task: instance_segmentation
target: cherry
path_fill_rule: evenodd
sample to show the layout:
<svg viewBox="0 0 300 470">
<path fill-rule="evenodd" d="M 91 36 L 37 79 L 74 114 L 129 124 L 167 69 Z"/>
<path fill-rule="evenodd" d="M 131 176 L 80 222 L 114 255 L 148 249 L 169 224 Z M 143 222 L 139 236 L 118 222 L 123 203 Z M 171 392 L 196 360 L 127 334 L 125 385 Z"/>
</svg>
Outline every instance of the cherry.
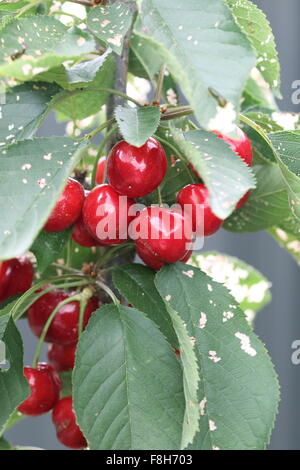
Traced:
<svg viewBox="0 0 300 470">
<path fill-rule="evenodd" d="M 242 158 L 248 166 L 251 166 L 253 156 L 251 143 L 248 137 L 241 129 L 237 127 L 237 139 L 225 135 L 217 131 L 212 131 L 220 138 L 230 145 L 231 149 L 240 156 L 241 160 Z"/>
<path fill-rule="evenodd" d="M 146 264 L 153 269 L 158 270 L 165 264 L 172 263 L 179 261 L 186 262 L 191 253 L 189 246 L 193 239 L 192 232 L 191 221 L 187 218 L 179 211 L 158 207 L 147 207 L 141 211 L 130 227 L 130 232 L 135 240 L 137 253 Z M 132 233 L 135 229 L 137 237 Z"/>
<path fill-rule="evenodd" d="M 122 141 L 115 145 L 111 151 L 108 162 L 108 178 L 111 185 L 121 194 L 130 197 L 142 197 L 152 192 L 162 181 L 165 175 L 167 168 L 167 159 L 163 148 L 159 142 L 151 137 L 147 141 L 142 147 L 135 147 L 124 141 Z"/>
<path fill-rule="evenodd" d="M 134 217 L 129 215 L 129 209 L 134 203 L 133 199 L 128 199 L 124 196 L 120 196 L 112 186 L 106 184 L 95 187 L 88 195 L 84 203 L 83 210 L 83 217 L 84 223 L 90 234 L 94 238 L 98 241 L 100 245 L 116 245 L 125 242 L 128 238 L 128 225 Z"/>
<path fill-rule="evenodd" d="M 47 332 L 45 341 L 65 345 L 75 343 L 78 339 L 78 326 L 80 310 L 80 302 L 75 300 L 63 306 L 56 314 Z M 29 324 L 34 334 L 38 337 L 40 336 L 47 320 L 58 304 L 72 295 L 60 290 L 54 290 L 47 293 L 42 296 L 32 304 L 28 311 L 28 318 Z M 88 302 L 85 310 L 83 326 L 85 328 L 92 314 L 99 306 L 99 299 L 93 296 Z"/>
<path fill-rule="evenodd" d="M 80 216 L 80 217 L 75 224 L 72 233 L 72 238 L 75 242 L 84 247 L 92 247 L 99 246 L 99 243 L 91 236 L 84 223 L 82 216 Z"/>
<path fill-rule="evenodd" d="M 0 263 L 0 302 L 4 301 L 11 296 L 17 295 L 25 292 L 31 287 L 34 273 L 32 264 L 30 260 L 25 257 L 20 257 L 1 262 Z"/>
<path fill-rule="evenodd" d="M 37 416 L 46 413 L 52 409 L 57 401 L 58 401 L 61 389 L 61 385 L 60 378 L 51 365 L 44 363 L 38 363 L 37 368 L 29 367 L 24 367 L 24 374 L 29 383 L 31 394 L 24 402 L 19 405 L 18 410 L 23 414 L 31 416 Z"/>
<path fill-rule="evenodd" d="M 245 161 L 248 166 L 251 166 L 253 157 L 252 146 L 250 141 L 248 137 L 241 129 L 237 127 L 237 139 L 232 138 L 225 135 L 217 131 L 212 131 L 215 133 L 222 139 L 229 144 L 232 150 L 239 155 L 241 159 Z M 236 205 L 236 209 L 241 208 L 247 201 L 252 191 L 248 191 L 240 200 Z"/>
<path fill-rule="evenodd" d="M 82 207 L 84 200 L 84 190 L 81 184 L 75 180 L 70 177 L 63 192 L 60 196 L 57 202 L 44 227 L 45 230 L 49 232 L 56 232 L 64 230 L 71 226 L 77 220 L 80 215 Z"/>
<path fill-rule="evenodd" d="M 191 184 L 184 187 L 177 195 L 177 201 L 180 206 L 187 211 L 192 220 L 192 227 L 194 232 L 198 235 L 210 236 L 219 230 L 223 222 L 224 221 L 220 219 L 211 211 L 209 199 L 209 192 L 205 185 L 201 184 Z M 203 220 L 197 221 L 197 211 L 198 209 L 201 216 L 201 207 L 202 205 L 203 216 Z M 198 226 L 200 222 L 201 226 Z"/>
<path fill-rule="evenodd" d="M 55 426 L 58 440 L 64 445 L 70 448 L 75 449 L 82 449 L 87 447 L 87 443 L 79 427 L 76 422 L 76 417 L 73 408 L 72 398 L 71 396 L 60 399 L 55 406 L 52 413 L 52 419 Z"/>
<path fill-rule="evenodd" d="M 75 355 L 77 343 L 67 345 L 53 344 L 55 343 L 49 345 L 48 350 L 48 359 L 50 363 L 57 372 L 62 372 L 74 369 Z"/>
<path fill-rule="evenodd" d="M 103 184 L 105 180 L 106 161 L 106 157 L 104 156 L 100 158 L 97 165 L 96 176 L 95 180 L 97 185 Z"/>
</svg>

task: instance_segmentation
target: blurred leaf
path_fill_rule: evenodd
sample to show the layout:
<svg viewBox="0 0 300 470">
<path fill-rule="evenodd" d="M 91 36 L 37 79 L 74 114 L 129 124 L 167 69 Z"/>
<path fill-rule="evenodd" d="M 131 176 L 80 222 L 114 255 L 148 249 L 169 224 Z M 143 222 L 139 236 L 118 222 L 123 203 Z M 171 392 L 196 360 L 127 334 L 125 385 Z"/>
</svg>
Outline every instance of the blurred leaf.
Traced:
<svg viewBox="0 0 300 470">
<path fill-rule="evenodd" d="M 238 110 L 241 95 L 248 75 L 255 62 L 255 55 L 249 41 L 236 25 L 229 9 L 222 0 L 177 0 L 175 6 L 173 0 L 141 0 L 140 14 L 141 24 L 137 23 L 136 30 L 139 35 L 152 41 L 153 45 L 157 50 L 157 54 L 164 59 L 169 71 L 180 85 L 183 92 L 193 108 L 198 120 L 203 127 L 207 128 L 210 120 L 215 117 L 217 110 L 217 102 L 211 93 L 211 89 L 216 90 Z"/>
<path fill-rule="evenodd" d="M 78 28 L 74 27 L 69 29 L 63 25 L 60 21 L 48 16 L 36 16 L 32 17 L 22 18 L 9 23 L 1 32 L 0 55 L 0 76 L 5 77 L 13 77 L 24 82 L 30 80 L 35 76 L 61 64 L 66 60 L 79 57 L 86 53 L 93 52 L 95 48 L 95 42 L 92 36 Z"/>
<path fill-rule="evenodd" d="M 32 137 L 35 131 L 41 124 L 47 113 L 49 104 L 53 96 L 57 94 L 60 90 L 58 86 L 45 83 L 26 83 L 26 84 L 13 87 L 7 90 L 5 94 L 5 103 L 1 105 L 2 116 L 0 120 L 0 146 L 7 145 L 16 141 Z"/>
<path fill-rule="evenodd" d="M 90 10 L 87 19 L 87 27 L 94 33 L 96 37 L 103 41 L 115 52 L 120 55 L 122 51 L 124 39 L 132 24 L 134 11 L 131 3 L 114 2 L 113 4 L 104 6 L 99 6 Z"/>
<path fill-rule="evenodd" d="M 252 1 L 246 0 L 225 0 L 232 12 L 237 24 L 247 36 L 256 52 L 257 58 L 257 67 L 266 81 L 272 89 L 279 91 L 280 87 L 280 66 L 274 36 L 270 24 L 263 11 L 258 8 Z"/>
<path fill-rule="evenodd" d="M 30 249 L 36 257 L 37 261 L 37 270 L 41 273 L 53 262 L 59 257 L 63 249 L 67 242 L 70 238 L 73 228 L 74 227 L 69 228 L 69 229 L 57 232 L 48 232 L 42 229 L 41 231 L 36 239 Z"/>
<path fill-rule="evenodd" d="M 288 251 L 293 258 L 295 259 L 298 264 L 300 264 L 300 240 L 298 235 L 298 237 L 294 235 L 289 233 L 281 228 L 277 227 L 278 228 L 274 227 L 270 229 L 269 228 L 268 232 L 278 243 L 281 247 Z"/>
</svg>

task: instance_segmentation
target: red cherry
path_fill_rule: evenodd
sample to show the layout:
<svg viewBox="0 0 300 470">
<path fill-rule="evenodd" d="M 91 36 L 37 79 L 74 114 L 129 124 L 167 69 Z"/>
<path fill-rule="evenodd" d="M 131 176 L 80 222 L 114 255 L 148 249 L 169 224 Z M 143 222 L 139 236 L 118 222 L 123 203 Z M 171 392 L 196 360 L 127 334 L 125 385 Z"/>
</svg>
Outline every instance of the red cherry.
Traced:
<svg viewBox="0 0 300 470">
<path fill-rule="evenodd" d="M 62 372 L 74 369 L 75 358 L 75 354 L 77 346 L 77 343 L 68 345 L 52 344 L 49 345 L 47 354 L 49 362 L 57 372 Z"/>
<path fill-rule="evenodd" d="M 238 209 L 244 206 L 248 200 L 250 196 L 251 192 L 252 191 L 248 191 L 240 200 L 237 204 L 236 207 L 236 209 Z"/>
<path fill-rule="evenodd" d="M 56 232 L 64 230 L 71 226 L 78 218 L 80 215 L 82 207 L 84 200 L 84 189 L 80 183 L 70 177 L 63 192 L 60 196 L 57 202 L 44 227 L 45 230 L 49 232 Z"/>
<path fill-rule="evenodd" d="M 248 166 L 251 166 L 253 156 L 251 143 L 247 135 L 239 128 L 237 128 L 237 139 L 227 136 L 223 134 L 218 131 L 212 131 L 220 138 L 229 144 L 232 150 L 239 155 L 241 159 L 243 159 Z"/>
<path fill-rule="evenodd" d="M 55 316 L 50 326 L 46 335 L 45 341 L 65 345 L 75 343 L 78 339 L 78 325 L 80 309 L 80 305 L 79 301 L 72 301 L 61 308 Z M 59 303 L 71 296 L 71 294 L 58 290 L 54 290 L 45 294 L 32 304 L 28 311 L 28 318 L 29 324 L 34 334 L 38 337 L 40 336 L 47 320 Z M 85 328 L 92 314 L 99 306 L 99 299 L 93 296 L 88 302 L 85 310 L 83 326 Z"/>
<path fill-rule="evenodd" d="M 76 422 L 76 418 L 75 414 L 73 410 L 72 397 L 65 397 L 58 401 L 53 410 L 52 415 L 52 419 L 54 424 L 56 428 L 57 437 L 60 442 L 67 447 L 74 449 L 82 449 L 87 447 L 87 443 L 79 427 Z"/>
<path fill-rule="evenodd" d="M 157 207 L 148 207 L 143 209 L 131 225 L 130 229 L 130 233 L 135 240 L 137 253 L 146 264 L 153 269 L 158 270 L 165 264 L 172 263 L 179 261 L 186 261 L 191 254 L 189 246 L 193 239 L 192 232 L 191 221 L 180 212 L 175 210 Z M 134 235 L 133 230 L 137 232 L 137 237 Z"/>
<path fill-rule="evenodd" d="M 128 226 L 130 222 L 135 217 L 129 215 L 129 209 L 134 203 L 133 199 L 129 199 L 125 196 L 120 196 L 111 185 L 105 184 L 96 187 L 90 192 L 85 201 L 83 208 L 83 217 L 84 223 L 90 234 L 94 238 L 102 245 L 116 245 L 125 242 L 128 238 Z"/>
<path fill-rule="evenodd" d="M 51 365 L 44 363 L 39 363 L 37 368 L 28 367 L 24 367 L 24 374 L 28 381 L 31 392 L 29 397 L 24 402 L 19 405 L 18 410 L 23 414 L 31 416 L 37 416 L 46 413 L 52 409 L 58 400 L 61 389 L 61 385 L 60 378 Z"/>
<path fill-rule="evenodd" d="M 111 151 L 108 162 L 108 178 L 111 185 L 121 194 L 131 197 L 142 197 L 152 192 L 162 181 L 165 175 L 167 168 L 167 159 L 163 148 L 159 142 L 153 138 L 149 138 L 143 146 L 138 148 L 131 145 L 124 141 L 122 141 L 115 145 Z"/>
<path fill-rule="evenodd" d="M 0 302 L 4 301 L 11 296 L 17 295 L 25 292 L 31 287 L 34 273 L 32 263 L 28 258 L 24 257 L 20 257 L 9 260 L 0 263 Z"/>
<path fill-rule="evenodd" d="M 99 243 L 91 236 L 84 223 L 82 216 L 80 216 L 80 217 L 75 224 L 72 233 L 72 238 L 75 242 L 84 247 L 92 247 L 99 246 Z"/>
<path fill-rule="evenodd" d="M 180 206 L 187 211 L 192 220 L 193 231 L 198 235 L 210 236 L 219 230 L 223 222 L 224 221 L 220 219 L 211 211 L 209 199 L 209 192 L 205 185 L 201 184 L 191 184 L 184 187 L 177 195 L 177 201 Z M 201 208 L 203 212 L 203 220 L 197 220 L 197 211 L 199 208 L 199 215 L 201 215 Z M 204 225 L 202 227 L 202 221 Z"/>
<path fill-rule="evenodd" d="M 104 156 L 100 158 L 97 165 L 96 176 L 95 180 L 97 185 L 103 184 L 105 180 L 106 161 L 106 157 Z"/>
</svg>

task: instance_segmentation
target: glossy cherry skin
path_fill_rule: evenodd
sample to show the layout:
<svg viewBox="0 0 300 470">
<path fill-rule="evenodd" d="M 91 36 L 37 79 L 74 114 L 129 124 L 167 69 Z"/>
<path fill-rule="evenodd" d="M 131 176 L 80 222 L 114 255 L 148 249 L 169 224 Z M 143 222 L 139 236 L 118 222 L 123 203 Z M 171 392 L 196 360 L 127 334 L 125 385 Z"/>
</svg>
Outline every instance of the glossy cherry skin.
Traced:
<svg viewBox="0 0 300 470">
<path fill-rule="evenodd" d="M 75 180 L 70 177 L 63 192 L 60 196 L 57 202 L 44 227 L 45 230 L 49 232 L 56 232 L 61 231 L 66 229 L 76 222 L 80 215 L 84 200 L 84 190 L 81 184 Z"/>
<path fill-rule="evenodd" d="M 76 422 L 76 417 L 73 408 L 72 397 L 65 397 L 58 401 L 53 410 L 52 415 L 52 419 L 56 429 L 57 438 L 61 443 L 67 447 L 74 449 L 83 449 L 87 447 L 87 443 L 79 427 Z"/>
<path fill-rule="evenodd" d="M 103 184 L 105 181 L 106 160 L 106 157 L 104 156 L 100 158 L 97 165 L 96 176 L 95 180 L 97 185 Z"/>
<path fill-rule="evenodd" d="M 50 326 L 46 335 L 45 341 L 58 344 L 65 345 L 75 343 L 78 339 L 78 325 L 80 309 L 80 305 L 79 301 L 72 301 L 61 308 L 55 316 Z M 34 302 L 28 310 L 28 319 L 31 329 L 36 336 L 39 337 L 48 318 L 59 303 L 71 296 L 72 295 L 60 290 L 55 290 L 47 293 Z M 99 306 L 99 299 L 93 296 L 88 302 L 85 310 L 83 326 L 86 326 L 92 314 Z"/>
<path fill-rule="evenodd" d="M 239 128 L 237 128 L 237 139 L 227 136 L 217 131 L 213 131 L 216 135 L 230 145 L 231 149 L 240 156 L 241 160 L 242 158 L 248 166 L 251 166 L 253 157 L 252 146 L 250 141 L 247 135 Z"/>
<path fill-rule="evenodd" d="M 58 375 L 51 365 L 44 363 L 39 363 L 37 368 L 28 367 L 24 367 L 24 374 L 30 386 L 30 395 L 24 402 L 19 405 L 18 410 L 23 414 L 31 416 L 38 416 L 48 412 L 53 408 L 57 401 L 58 401 L 61 389 L 61 383 Z"/>
<path fill-rule="evenodd" d="M 99 244 L 104 246 L 117 245 L 125 242 L 128 238 L 128 226 L 131 220 L 133 220 L 134 216 L 130 216 L 128 212 L 130 208 L 134 203 L 133 199 L 129 199 L 125 196 L 121 196 L 111 185 L 106 184 L 95 187 L 88 195 L 84 203 L 83 210 L 83 217 L 84 223 L 90 234 L 93 238 L 97 240 Z"/>
<path fill-rule="evenodd" d="M 47 354 L 49 362 L 52 366 L 57 372 L 62 372 L 74 369 L 75 355 L 77 343 L 68 345 L 54 344 L 50 344 L 48 348 L 48 352 Z"/>
<path fill-rule="evenodd" d="M 162 181 L 165 175 L 167 168 L 167 159 L 164 149 L 158 141 L 151 137 L 147 141 L 142 147 L 137 148 L 123 141 L 115 145 L 111 151 L 108 162 L 108 178 L 110 183 L 116 191 L 123 195 L 134 198 L 144 196 L 152 192 Z"/>
<path fill-rule="evenodd" d="M 204 184 L 191 184 L 184 187 L 177 195 L 177 201 L 180 206 L 187 211 L 192 220 L 193 231 L 199 236 L 201 235 L 208 236 L 212 235 L 219 230 L 223 222 L 224 221 L 215 216 L 210 207 L 209 194 L 208 190 Z M 199 224 L 199 220 L 197 220 L 197 206 L 201 206 L 198 210 L 203 213 L 203 220 L 200 220 L 200 227 Z"/>
<path fill-rule="evenodd" d="M 99 243 L 92 237 L 87 229 L 82 217 L 81 215 L 80 217 L 75 224 L 72 233 L 72 238 L 75 242 L 84 247 L 92 247 L 99 246 Z"/>
<path fill-rule="evenodd" d="M 4 301 L 11 296 L 14 296 L 25 292 L 31 287 L 33 279 L 34 274 L 33 267 L 31 262 L 28 258 L 24 257 L 20 257 L 9 260 L 0 263 L 0 302 Z"/>
<path fill-rule="evenodd" d="M 190 248 L 193 240 L 192 229 L 190 220 L 186 220 L 186 234 L 184 228 L 185 218 L 181 212 L 169 209 L 157 207 L 147 207 L 141 211 L 130 228 L 130 234 L 132 228 L 141 234 L 137 236 L 131 234 L 135 239 L 136 250 L 138 255 L 147 265 L 153 269 L 158 270 L 164 265 L 179 261 L 186 262 L 191 253 Z"/>
</svg>

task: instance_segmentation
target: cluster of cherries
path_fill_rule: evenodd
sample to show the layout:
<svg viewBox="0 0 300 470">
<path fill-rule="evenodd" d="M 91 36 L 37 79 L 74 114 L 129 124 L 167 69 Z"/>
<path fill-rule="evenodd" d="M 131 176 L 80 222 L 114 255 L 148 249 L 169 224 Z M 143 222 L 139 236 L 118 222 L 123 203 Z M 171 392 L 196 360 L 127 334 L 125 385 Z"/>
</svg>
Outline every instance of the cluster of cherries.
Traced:
<svg viewBox="0 0 300 470">
<path fill-rule="evenodd" d="M 98 163 L 96 180 L 97 186 L 90 191 L 85 191 L 80 183 L 70 178 L 65 188 L 45 225 L 44 229 L 49 232 L 56 232 L 64 230 L 73 225 L 72 237 L 79 244 L 86 247 L 119 245 L 129 238 L 129 226 L 133 223 L 137 229 L 142 223 L 147 225 L 147 234 L 156 233 L 155 238 L 139 236 L 135 239 L 136 250 L 141 259 L 151 268 L 158 270 L 165 264 L 181 261 L 186 262 L 192 253 L 188 244 L 194 240 L 185 234 L 184 225 L 186 214 L 182 211 L 160 207 L 146 207 L 133 216 L 128 209 L 136 203 L 135 199 L 146 196 L 159 186 L 165 175 L 168 166 L 166 154 L 160 143 L 152 137 L 142 147 L 136 148 L 123 141 L 114 146 L 110 154 L 107 165 L 104 156 Z M 73 300 L 60 307 L 46 333 L 45 341 L 49 342 L 48 355 L 49 364 L 39 363 L 36 368 L 24 367 L 24 374 L 30 385 L 30 396 L 17 408 L 21 413 L 31 416 L 37 416 L 51 411 L 59 441 L 70 448 L 79 449 L 87 447 L 87 443 L 76 422 L 71 397 L 60 398 L 61 388 L 59 373 L 73 369 L 78 338 L 78 328 L 80 313 L 80 301 Z M 201 205 L 204 209 L 204 218 L 202 230 L 205 237 L 214 234 L 224 222 L 211 212 L 208 190 L 203 183 L 186 185 L 177 195 L 177 203 L 183 208 L 188 205 L 192 232 L 197 233 L 196 205 Z M 29 289 L 33 280 L 33 268 L 31 263 L 25 256 L 0 263 L 0 302 Z M 35 336 L 40 337 L 50 316 L 59 304 L 74 295 L 58 289 L 48 290 L 32 304 L 28 311 L 29 324 Z M 252 149 L 248 138 L 239 128 L 239 136 L 237 140 L 225 136 L 219 133 L 216 134 L 228 143 L 234 152 L 250 166 L 252 162 Z M 114 237 L 110 237 L 106 232 L 99 233 L 99 225 L 103 219 L 113 217 L 116 224 Z M 100 305 L 98 297 L 92 297 L 86 305 L 83 322 L 84 329 L 92 314 Z M 240 207 L 248 200 L 248 192 L 236 206 Z M 120 196 L 126 196 L 125 211 L 120 202 Z M 109 184 L 103 184 L 106 170 Z"/>
<path fill-rule="evenodd" d="M 134 240 L 137 254 L 149 267 L 158 270 L 165 264 L 181 261 L 186 262 L 191 254 L 189 247 L 193 237 L 186 234 L 184 229 L 185 217 L 189 217 L 193 234 L 202 233 L 206 236 L 214 234 L 221 226 L 223 221 L 214 215 L 211 209 L 208 190 L 203 183 L 189 184 L 179 191 L 176 202 L 183 208 L 188 207 L 188 212 L 153 206 L 147 207 L 132 215 L 130 209 L 136 202 L 136 198 L 142 198 L 157 188 L 164 178 L 168 164 L 165 152 L 161 144 L 153 138 L 149 138 L 143 146 L 138 148 L 122 141 L 115 145 L 110 154 L 107 167 L 108 184 L 103 184 L 106 167 L 106 160 L 103 156 L 98 163 L 96 181 L 98 185 L 90 191 L 85 191 L 77 181 L 69 179 L 64 191 L 45 226 L 46 231 L 57 231 L 65 229 L 74 224 L 72 236 L 77 243 L 85 247 L 118 245 L 125 242 L 129 237 L 129 226 L 137 228 L 143 223 L 148 234 L 156 233 L 156 237 L 137 235 Z M 252 153 L 251 144 L 245 133 L 238 127 L 238 138 L 234 139 L 215 131 L 218 136 L 228 143 L 234 152 L 250 166 L 252 162 Z M 100 224 L 111 218 L 115 221 L 114 236 L 110 236 Z M 197 227 L 196 211 L 200 204 L 203 208 L 202 227 Z M 249 192 L 237 204 L 238 209 L 248 200 Z M 126 196 L 126 203 L 122 202 L 120 196 Z"/>
</svg>

